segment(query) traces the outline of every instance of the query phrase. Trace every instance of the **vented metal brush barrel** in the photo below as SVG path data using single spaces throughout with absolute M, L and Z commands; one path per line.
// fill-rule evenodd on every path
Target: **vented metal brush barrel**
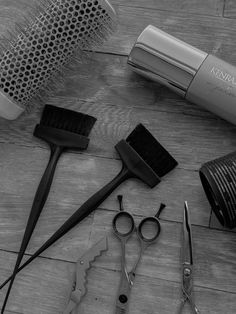
M 208 162 L 201 167 L 200 172 L 200 176 L 203 187 L 214 212 L 222 225 L 227 227 L 232 228 L 236 227 L 236 152 L 235 152 L 223 157 L 212 161 Z
M 53 87 L 53 83 L 57 81 L 58 77 L 65 72 L 67 65 L 71 63 L 77 52 L 79 51 L 76 57 L 81 57 L 82 50 L 89 50 L 102 43 L 113 29 L 115 24 L 115 12 L 107 0 L 46 0 L 30 14 L 25 26 L 21 26 L 19 31 L 5 42 L 5 47 L 1 53 L 0 60 L 0 115 L 8 119 L 15 119 L 24 109 L 49 92 Z

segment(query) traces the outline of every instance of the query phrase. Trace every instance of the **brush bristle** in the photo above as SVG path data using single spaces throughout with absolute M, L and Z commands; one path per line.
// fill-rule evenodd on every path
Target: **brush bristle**
M 177 166 L 177 162 L 169 153 L 153 136 L 142 124 L 138 124 L 126 140 L 128 143 L 140 156 L 153 170 L 159 177 L 163 177 L 165 175 Z
M 43 112 L 40 123 L 42 125 L 50 127 L 64 130 L 82 135 L 87 137 L 92 129 L 97 119 L 89 115 L 63 108 L 58 107 L 51 105 L 46 105 Z

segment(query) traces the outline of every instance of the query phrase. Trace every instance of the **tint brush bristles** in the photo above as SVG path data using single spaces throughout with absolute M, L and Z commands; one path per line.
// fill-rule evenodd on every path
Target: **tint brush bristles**
M 139 124 L 127 138 L 126 141 L 139 155 L 153 170 L 159 177 L 163 177 L 165 175 L 177 166 L 177 162 L 169 153 L 153 136 L 142 124 Z
M 42 125 L 54 128 L 61 129 L 79 134 L 83 136 L 88 136 L 96 121 L 96 118 L 82 113 L 73 111 L 68 109 L 58 107 L 51 105 L 46 105 L 44 109 L 40 123 Z
M 78 112 L 50 105 L 46 105 L 44 109 L 40 123 L 35 127 L 34 135 L 44 140 L 49 144 L 51 151 L 49 162 L 38 187 L 33 203 L 22 242 L 20 250 L 11 279 L 1 312 L 4 313 L 7 302 L 13 283 L 26 249 L 48 196 L 52 182 L 57 163 L 62 152 L 69 148 L 83 150 L 87 148 L 89 141 L 88 136 L 96 121 L 94 117 Z
M 156 186 L 161 180 L 160 178 L 173 169 L 178 164 L 175 160 L 164 148 L 151 134 L 144 126 L 140 124 L 134 130 L 128 137 L 127 140 L 121 140 L 115 147 L 120 156 L 122 162 L 122 166 L 120 171 L 113 180 L 112 180 L 86 201 L 41 247 L 18 269 L 18 272 L 28 265 L 32 261 L 54 243 L 97 208 L 121 183 L 131 178 L 138 178 L 152 188 Z M 10 276 L 2 285 L 2 288 L 11 278 Z

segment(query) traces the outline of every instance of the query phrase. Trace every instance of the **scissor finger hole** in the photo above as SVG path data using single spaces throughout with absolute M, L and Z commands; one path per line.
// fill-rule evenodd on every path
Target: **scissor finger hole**
M 118 235 L 122 236 L 126 236 L 132 233 L 135 227 L 134 221 L 132 216 L 127 212 L 120 212 L 114 217 L 113 222 L 113 226 L 114 230 Z
M 138 232 L 143 241 L 148 242 L 152 242 L 155 240 L 156 240 L 160 233 L 161 228 L 158 219 L 154 217 L 148 217 L 144 219 L 143 219 L 140 224 L 138 228 Z

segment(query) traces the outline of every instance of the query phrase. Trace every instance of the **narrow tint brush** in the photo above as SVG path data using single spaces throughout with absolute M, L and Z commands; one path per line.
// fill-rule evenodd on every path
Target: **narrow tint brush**
M 110 182 L 85 202 L 42 246 L 17 270 L 20 271 L 38 256 L 80 222 L 99 206 L 120 184 L 130 178 L 137 178 L 144 182 L 151 188 L 155 187 L 160 182 L 162 177 L 176 167 L 177 163 L 176 161 L 142 124 L 139 124 L 129 136 L 126 140 L 121 140 L 115 147 L 122 161 L 122 168 L 118 175 Z M 10 276 L 2 285 L 2 288 L 11 278 Z
M 62 153 L 67 149 L 85 150 L 89 144 L 89 140 L 88 136 L 96 120 L 94 117 L 78 112 L 50 105 L 46 105 L 44 109 L 40 123 L 35 127 L 34 136 L 44 140 L 49 144 L 51 151 L 49 162 L 41 180 L 36 193 L 34 199 L 22 242 L 11 280 L 2 309 L 1 313 L 3 313 L 14 281 L 15 276 L 19 267 L 24 254 L 40 215 L 48 196 L 52 182 L 57 163 Z

